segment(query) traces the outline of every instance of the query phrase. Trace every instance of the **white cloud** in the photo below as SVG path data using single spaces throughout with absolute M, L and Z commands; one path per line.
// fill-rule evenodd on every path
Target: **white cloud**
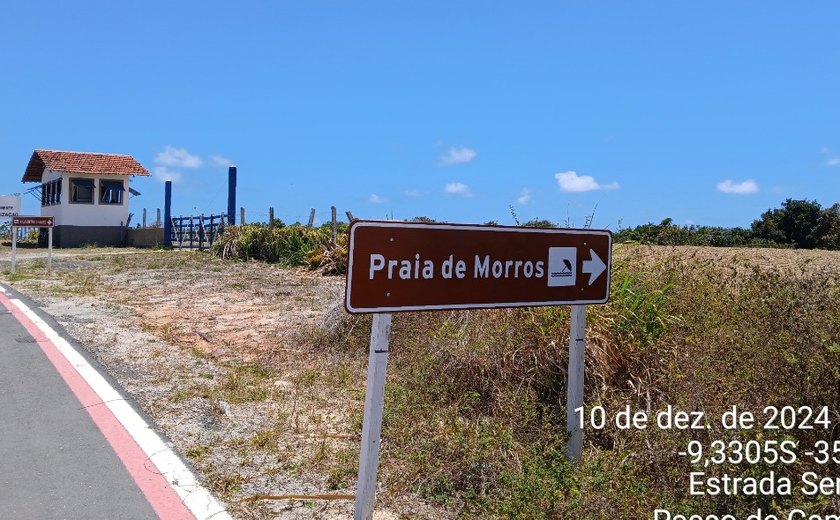
M 731 194 L 752 194 L 757 192 L 759 188 L 755 180 L 749 179 L 741 182 L 737 182 L 727 179 L 717 184 L 717 190 L 724 193 Z
M 613 182 L 606 184 L 599 184 L 593 176 L 579 175 L 574 171 L 567 171 L 565 172 L 559 172 L 555 174 L 555 179 L 557 180 L 560 190 L 567 192 L 583 192 L 597 190 L 610 190 L 617 189 L 621 186 L 617 182 Z
M 170 181 L 174 183 L 179 183 L 182 179 L 182 174 L 177 171 L 170 171 L 167 167 L 163 166 L 155 166 L 153 173 L 153 178 L 161 182 Z
M 450 147 L 446 154 L 445 154 L 439 158 L 439 166 L 452 166 L 454 165 L 469 163 L 477 156 L 477 152 L 473 149 L 461 146 L 459 147 Z
M 455 182 L 451 183 L 447 183 L 445 187 L 445 194 L 457 195 L 467 197 L 472 197 L 473 195 L 468 185 L 460 182 Z
M 210 162 L 217 166 L 225 167 L 233 165 L 232 160 L 226 157 L 219 155 L 210 155 Z
M 414 198 L 423 196 L 425 193 L 417 189 L 412 189 L 408 190 L 405 190 L 404 193 L 405 196 Z
M 375 193 L 373 193 L 368 197 L 368 201 L 375 204 L 380 204 L 386 202 L 386 199 Z
M 830 155 L 826 160 L 826 165 L 830 167 L 836 166 L 840 165 L 840 156 L 834 155 L 831 149 L 825 146 L 820 148 L 820 153 L 824 155 Z
M 517 198 L 517 202 L 522 205 L 528 204 L 532 199 L 532 195 L 531 190 L 527 188 L 523 188 Z
M 156 155 L 154 162 L 161 165 L 188 168 L 197 168 L 202 166 L 203 162 L 199 156 L 191 154 L 184 148 L 177 148 L 167 145 L 164 149 Z

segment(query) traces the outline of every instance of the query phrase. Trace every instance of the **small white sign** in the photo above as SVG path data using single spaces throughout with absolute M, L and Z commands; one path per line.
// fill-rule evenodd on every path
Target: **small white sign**
M 21 201 L 20 195 L 5 195 L 0 197 L 0 219 L 7 219 L 17 215 L 20 213 Z

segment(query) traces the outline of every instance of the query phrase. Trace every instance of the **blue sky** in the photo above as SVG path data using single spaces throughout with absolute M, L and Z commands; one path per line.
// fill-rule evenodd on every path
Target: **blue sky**
M 163 180 L 173 178 L 175 214 L 220 212 L 226 208 L 226 165 L 233 161 L 239 168 L 239 201 L 251 219 L 266 220 L 270 205 L 284 221 L 305 220 L 312 206 L 324 220 L 331 204 L 365 218 L 410 218 L 421 214 L 445 221 L 512 223 L 511 204 L 522 222 L 535 217 L 580 226 L 596 207 L 594 226 L 614 229 L 672 217 L 677 224 L 744 226 L 787 198 L 815 199 L 826 207 L 840 199 L 840 2 L 677 1 L 419 2 L 393 0 L 370 2 L 164 2 L 150 1 L 16 2 L 4 4 L 0 32 L 0 195 L 30 188 L 19 181 L 34 148 L 131 154 L 156 175 L 133 182 L 142 195 L 131 200 L 133 213 L 163 206 Z M 27 196 L 24 211 L 38 213 L 38 202 Z

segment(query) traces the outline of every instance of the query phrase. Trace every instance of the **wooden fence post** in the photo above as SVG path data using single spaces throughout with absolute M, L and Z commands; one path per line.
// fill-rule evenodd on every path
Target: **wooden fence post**
M 315 212 L 315 208 L 311 208 L 307 227 L 311 228 L 314 224 Z
M 160 208 L 157 208 L 156 222 L 156 226 L 159 227 L 161 227 L 161 212 Z
M 271 230 L 274 226 L 274 208 L 270 206 L 269 211 L 269 227 Z
M 198 247 L 199 251 L 202 251 L 204 246 L 204 236 L 205 232 L 204 225 L 204 216 L 202 212 L 199 217 L 198 241 Z
M 348 223 L 352 223 L 355 219 L 351 212 L 350 211 L 346 211 L 346 214 L 348 218 Z
M 246 208 L 242 207 L 240 209 L 240 225 L 245 225 L 246 221 L 245 220 L 245 209 Z
M 144 230 L 147 226 L 147 209 L 145 208 L 143 208 L 142 219 L 142 227 Z

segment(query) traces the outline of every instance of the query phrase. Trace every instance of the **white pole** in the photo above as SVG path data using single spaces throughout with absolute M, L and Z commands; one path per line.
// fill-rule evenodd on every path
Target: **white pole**
M 575 461 L 579 460 L 582 454 L 583 440 L 583 433 L 575 410 L 584 406 L 584 373 L 586 305 L 572 305 L 571 310 L 571 321 L 569 347 L 569 357 L 567 389 L 567 430 L 569 437 L 567 451 L 567 457 L 571 460 Z
M 362 439 L 355 507 L 355 520 L 371 520 L 373 516 L 379 456 L 384 400 L 384 394 L 392 314 L 387 313 L 373 315 L 370 344 Z
M 52 262 L 53 240 L 53 229 L 51 226 L 48 230 L 48 271 L 52 271 Z
M 14 226 L 11 227 L 12 233 L 12 242 L 11 265 L 11 274 L 15 274 L 16 270 L 16 245 L 17 241 L 16 237 L 17 233 L 17 228 Z

